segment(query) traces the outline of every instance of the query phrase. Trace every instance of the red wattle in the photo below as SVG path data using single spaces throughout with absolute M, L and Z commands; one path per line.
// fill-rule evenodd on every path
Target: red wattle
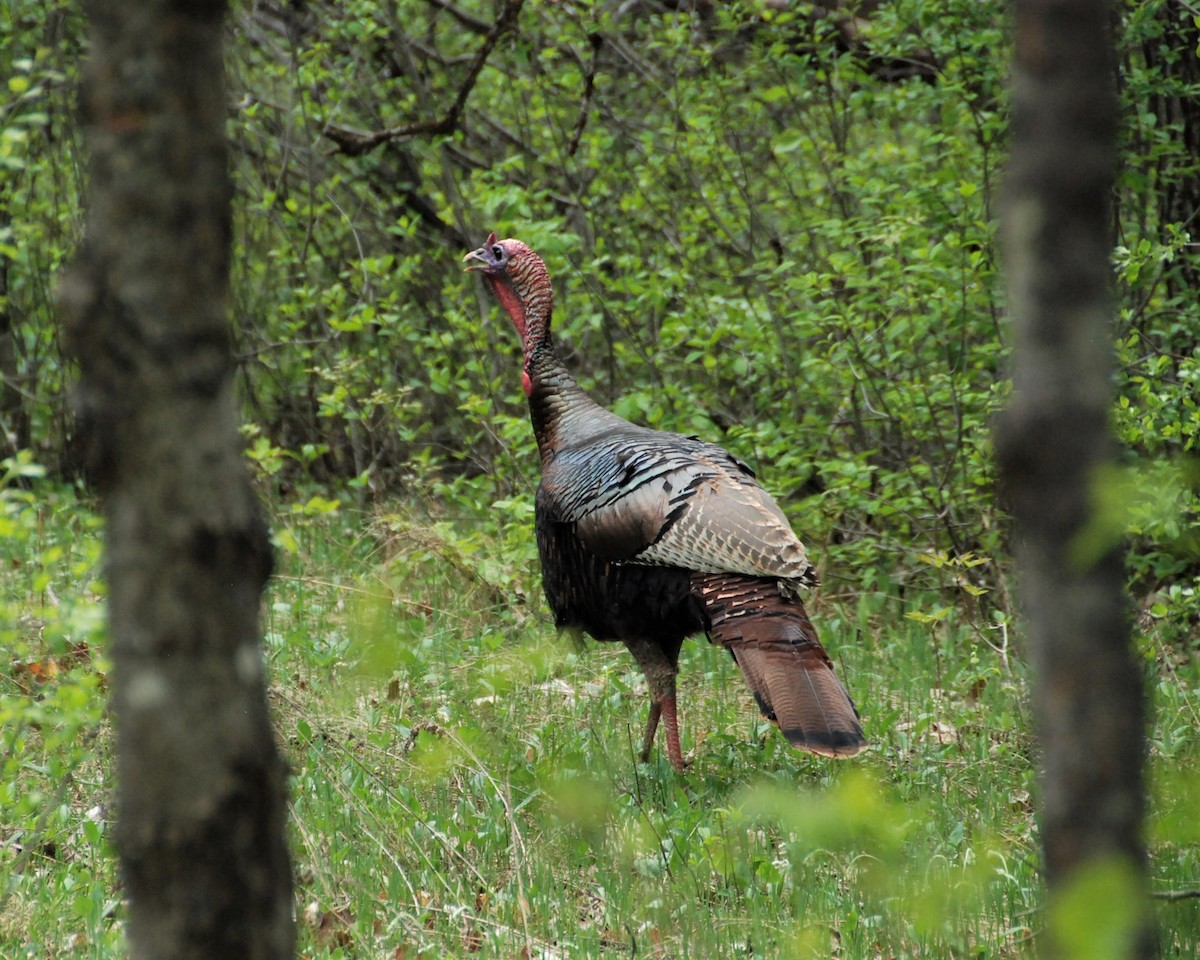
M 522 341 L 526 339 L 526 315 L 525 306 L 509 282 L 499 280 L 493 276 L 488 276 L 488 280 L 502 305 L 508 314 Z
M 527 397 L 531 396 L 533 388 L 532 380 L 527 370 L 523 370 L 522 375 L 522 389 Z

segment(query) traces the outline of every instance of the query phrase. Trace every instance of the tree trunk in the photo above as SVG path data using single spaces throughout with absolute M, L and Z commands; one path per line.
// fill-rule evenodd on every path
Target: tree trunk
M 132 958 L 280 958 L 292 955 L 294 936 L 290 870 L 285 838 L 285 769 L 275 747 L 266 705 L 258 618 L 261 593 L 272 564 L 267 533 L 245 469 L 235 418 L 230 335 L 226 319 L 231 215 L 224 128 L 226 103 L 220 46 L 225 2 L 88 0 L 92 50 L 81 85 L 86 139 L 90 152 L 90 196 L 85 241 L 59 290 L 67 345 L 80 365 L 79 416 L 87 441 L 90 473 L 104 500 L 118 779 L 116 844 L 129 905 L 128 937 Z
M 1145 62 L 1151 73 L 1159 77 L 1159 91 L 1143 106 L 1154 113 L 1156 131 L 1169 131 L 1176 149 L 1172 151 L 1153 150 L 1151 143 L 1141 145 L 1149 155 L 1160 154 L 1156 165 L 1158 220 L 1160 230 L 1169 224 L 1179 224 L 1195 240 L 1200 234 L 1200 103 L 1194 92 L 1200 82 L 1200 29 L 1193 11 L 1174 4 L 1163 4 L 1156 12 L 1156 18 L 1162 25 L 1162 37 L 1157 41 L 1146 41 L 1143 46 Z M 1200 285 L 1200 258 L 1186 254 L 1164 273 L 1167 290 L 1173 295 L 1190 296 Z
M 1111 400 L 1112 299 L 1109 254 L 1117 121 L 1109 5 L 1101 0 L 1016 0 L 1016 59 L 1013 82 L 1013 141 L 1005 216 L 1008 287 L 1015 331 L 1013 398 L 996 434 L 1002 481 L 1015 516 L 1022 590 L 1033 661 L 1035 714 L 1041 746 L 1041 828 L 1046 877 L 1052 897 L 1086 867 L 1115 860 L 1143 873 L 1145 856 L 1142 837 L 1145 708 L 1141 668 L 1132 652 L 1120 544 L 1109 543 L 1089 552 L 1081 535 L 1093 517 L 1092 486 L 1115 452 L 1106 424 Z M 1148 955 L 1150 938 L 1145 929 L 1130 932 L 1131 956 Z

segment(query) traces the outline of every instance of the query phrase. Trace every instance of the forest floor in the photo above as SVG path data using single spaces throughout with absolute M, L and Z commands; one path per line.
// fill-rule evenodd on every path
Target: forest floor
M 556 636 L 540 592 L 531 532 L 487 517 L 450 519 L 413 511 L 367 516 L 316 498 L 275 519 L 280 566 L 265 596 L 263 626 L 276 728 L 291 769 L 291 824 L 302 957 L 439 957 L 1031 957 L 1044 926 L 1035 819 L 1035 748 L 1019 641 L 996 622 L 980 622 L 934 595 L 827 588 L 810 599 L 810 613 L 861 711 L 873 748 L 853 761 L 832 762 L 795 752 L 760 717 L 729 656 L 698 638 L 685 645 L 679 680 L 683 745 L 691 767 L 680 777 L 657 750 L 647 765 L 636 759 L 648 705 L 641 676 L 621 645 L 577 644 Z M 6 501 L 0 593 L 17 623 L 1 626 L 0 705 L 4 772 L 0 812 L 0 958 L 122 956 L 123 905 L 111 843 L 113 743 L 104 703 L 107 674 L 99 565 L 101 527 L 93 512 L 63 493 Z M 1195 654 L 1164 646 L 1151 634 L 1138 638 L 1153 698 L 1151 868 L 1154 890 L 1164 894 L 1200 888 L 1200 779 L 1196 774 L 1200 671 Z M 1155 901 L 1165 956 L 1200 956 L 1200 900 Z M 1121 910 L 1100 894 L 1060 907 L 1076 913 L 1064 924 L 1104 958 L 1106 933 L 1120 929 Z

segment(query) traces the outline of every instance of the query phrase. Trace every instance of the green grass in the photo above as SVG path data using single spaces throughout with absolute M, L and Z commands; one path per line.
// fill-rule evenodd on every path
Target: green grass
M 292 767 L 292 831 L 302 956 L 392 957 L 1014 957 L 1031 955 L 1042 923 L 1034 819 L 1034 756 L 1023 666 L 996 627 L 947 612 L 945 597 L 845 592 L 814 597 L 810 611 L 861 708 L 874 748 L 860 760 L 836 763 L 797 753 L 761 721 L 729 656 L 698 638 L 684 647 L 680 693 L 687 775 L 677 777 L 660 752 L 645 766 L 635 761 L 647 707 L 641 677 L 620 645 L 576 646 L 555 636 L 541 597 L 531 534 L 522 520 L 431 518 L 419 510 L 369 517 L 344 509 L 281 514 L 281 565 L 264 602 L 264 635 L 278 735 Z M 4 778 L 0 794 L 0 957 L 119 956 L 124 912 L 109 844 L 111 738 L 103 712 L 105 663 L 97 581 L 98 525 L 90 512 L 59 491 L 13 497 L 5 499 L 3 551 L 0 685 Z M 1196 790 L 1197 662 L 1150 636 L 1142 641 L 1154 693 L 1152 875 L 1159 891 L 1200 887 L 1200 790 Z M 1158 905 L 1166 957 L 1200 952 L 1200 902 Z M 54 676 L 33 680 L 30 667 L 54 662 Z

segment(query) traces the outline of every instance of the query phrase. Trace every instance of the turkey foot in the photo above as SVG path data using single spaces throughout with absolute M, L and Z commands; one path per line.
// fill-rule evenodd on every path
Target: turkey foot
M 648 762 L 655 738 L 660 718 L 664 719 L 666 730 L 668 757 L 674 769 L 681 775 L 686 767 L 681 752 L 675 697 L 673 693 L 652 700 L 641 755 L 642 762 Z

